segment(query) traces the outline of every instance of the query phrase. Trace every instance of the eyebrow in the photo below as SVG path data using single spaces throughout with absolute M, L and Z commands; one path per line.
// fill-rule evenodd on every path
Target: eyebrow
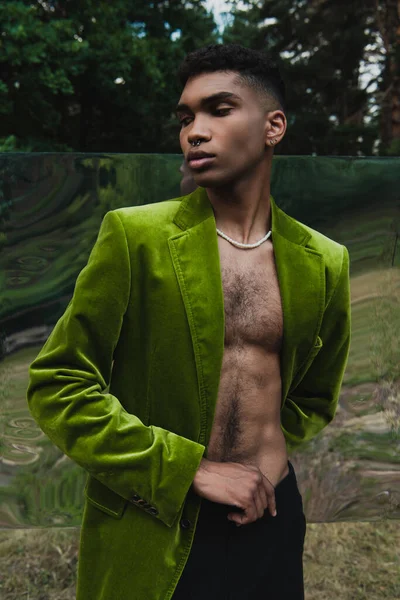
M 203 98 L 200 101 L 200 106 L 204 107 L 209 104 L 219 101 L 230 99 L 235 99 L 241 101 L 241 97 L 236 94 L 232 93 L 233 92 L 222 91 Z M 190 107 L 185 103 L 181 103 L 176 106 L 175 113 L 177 114 L 186 110 L 191 111 Z

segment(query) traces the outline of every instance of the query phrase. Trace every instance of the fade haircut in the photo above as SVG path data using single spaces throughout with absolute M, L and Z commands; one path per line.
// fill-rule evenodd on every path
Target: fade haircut
M 212 44 L 188 53 L 178 69 L 178 78 L 183 88 L 189 79 L 200 74 L 218 71 L 231 72 L 236 72 L 237 76 L 234 80 L 235 84 L 241 87 L 247 86 L 255 91 L 265 112 L 272 110 L 281 110 L 286 114 L 286 98 L 285 85 L 278 68 L 265 53 L 236 44 Z

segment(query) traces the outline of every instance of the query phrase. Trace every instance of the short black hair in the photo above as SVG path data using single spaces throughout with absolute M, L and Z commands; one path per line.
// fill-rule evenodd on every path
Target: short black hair
M 188 53 L 178 69 L 178 79 L 184 88 L 188 79 L 200 74 L 218 71 L 230 71 L 239 73 L 234 82 L 241 86 L 246 85 L 254 90 L 259 97 L 264 110 L 279 109 L 286 113 L 286 97 L 285 84 L 282 78 L 277 65 L 263 52 L 232 43 L 233 44 L 212 44 Z M 275 102 L 275 106 L 271 107 L 271 96 Z

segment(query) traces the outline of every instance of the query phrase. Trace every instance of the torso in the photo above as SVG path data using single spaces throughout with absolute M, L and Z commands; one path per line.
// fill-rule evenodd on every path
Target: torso
M 280 422 L 281 394 L 280 355 L 283 333 L 283 317 L 281 299 L 272 243 L 270 239 L 254 249 L 246 250 L 237 248 L 222 238 L 218 237 L 225 310 L 225 328 L 224 351 L 217 404 L 207 454 L 207 459 L 219 462 L 230 461 L 256 465 L 275 487 L 288 473 L 288 459 L 286 445 Z

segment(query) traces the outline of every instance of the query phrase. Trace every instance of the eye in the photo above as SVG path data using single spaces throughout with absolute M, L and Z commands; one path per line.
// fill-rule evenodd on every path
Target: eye
M 224 109 L 218 109 L 214 110 L 214 113 L 226 113 L 226 111 L 228 111 L 227 115 L 233 109 L 229 108 L 226 108 Z M 180 121 L 181 126 L 186 126 L 186 121 L 192 117 L 186 117 Z M 226 116 L 226 114 L 220 114 L 217 116 Z

